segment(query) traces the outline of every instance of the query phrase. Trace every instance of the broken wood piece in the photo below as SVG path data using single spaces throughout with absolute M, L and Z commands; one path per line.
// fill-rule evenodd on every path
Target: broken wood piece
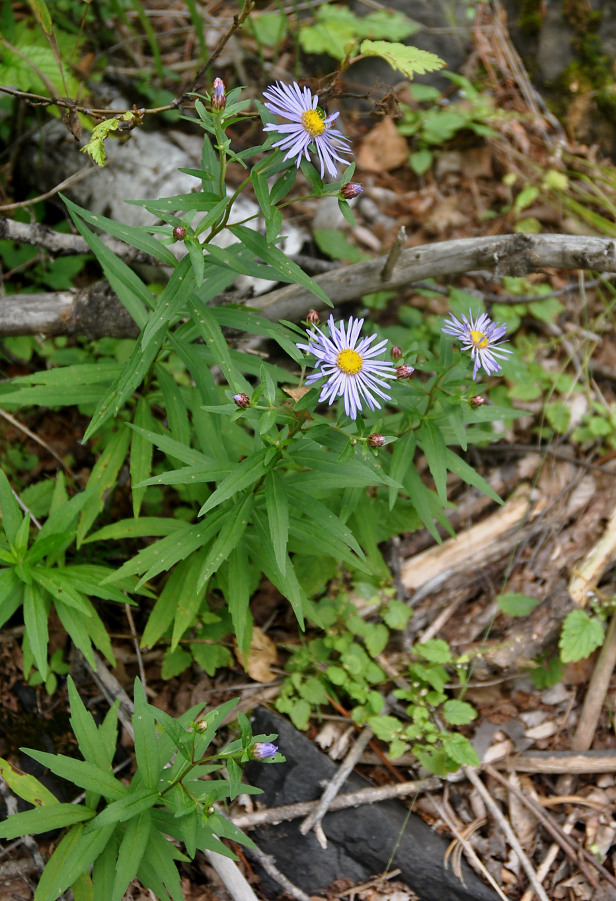
M 511 552 L 513 531 L 523 523 L 530 510 L 530 486 L 523 484 L 498 512 L 438 546 L 430 548 L 402 563 L 400 570 L 401 583 L 407 591 L 414 592 L 421 588 L 424 584 L 446 571 L 468 573 L 469 561 L 478 557 L 477 550 L 481 549 L 480 560 L 483 567 Z
M 586 606 L 589 594 L 598 583 L 602 575 L 613 562 L 616 555 L 616 509 L 615 507 L 607 523 L 602 537 L 586 555 L 584 559 L 575 569 L 569 581 L 568 592 L 576 605 L 582 607 Z
M 608 630 L 599 656 L 595 664 L 591 678 L 587 688 L 581 713 L 571 744 L 572 750 L 578 751 L 588 750 L 592 743 L 610 683 L 612 673 L 616 664 L 616 614 L 610 618 Z

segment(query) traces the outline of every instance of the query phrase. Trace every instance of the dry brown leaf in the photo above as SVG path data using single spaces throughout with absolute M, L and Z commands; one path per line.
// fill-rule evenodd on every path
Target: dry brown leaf
M 302 399 L 306 393 L 311 389 L 305 386 L 296 388 L 291 388 L 283 387 L 283 391 L 292 398 L 295 403 Z
M 274 681 L 276 676 L 271 669 L 271 665 L 277 663 L 277 649 L 275 644 L 258 626 L 254 626 L 251 645 L 246 663 L 243 655 L 240 651 L 236 641 L 234 641 L 234 652 L 239 663 L 244 666 L 248 675 L 257 682 L 266 683 Z
M 409 151 L 406 140 L 398 131 L 391 117 L 385 117 L 367 136 L 361 144 L 357 157 L 359 167 L 369 172 L 378 173 L 395 169 L 403 165 L 408 161 Z

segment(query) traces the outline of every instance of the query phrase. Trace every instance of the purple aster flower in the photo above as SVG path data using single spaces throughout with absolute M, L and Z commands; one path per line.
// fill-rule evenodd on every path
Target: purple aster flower
M 460 321 L 450 314 L 450 320 L 446 320 L 442 330 L 445 334 L 451 335 L 461 340 L 462 350 L 471 350 L 471 357 L 474 361 L 473 378 L 474 380 L 481 366 L 488 376 L 501 371 L 498 359 L 507 359 L 506 355 L 512 353 L 512 349 L 501 347 L 502 340 L 506 332 L 506 324 L 493 322 L 486 313 L 481 313 L 474 319 L 469 309 L 468 319 L 463 313 Z
M 262 761 L 274 756 L 278 751 L 278 746 L 269 742 L 257 742 L 251 747 L 251 752 L 253 759 L 260 760 Z
M 346 165 L 346 161 L 338 152 L 349 154 L 348 139 L 339 131 L 331 126 L 340 113 L 337 112 L 326 117 L 318 107 L 318 96 L 313 94 L 307 87 L 300 88 L 295 82 L 291 85 L 276 83 L 264 91 L 265 107 L 276 115 L 289 120 L 289 124 L 267 124 L 263 130 L 277 132 L 281 137 L 273 146 L 286 151 L 285 160 L 295 158 L 298 168 L 303 157 L 309 160 L 308 146 L 314 144 L 321 166 L 320 176 L 323 177 L 325 168 L 334 179 L 337 173 L 336 160 Z
M 375 334 L 358 340 L 364 320 L 350 318 L 346 327 L 342 320 L 337 328 L 331 315 L 328 322 L 329 338 L 316 326 L 308 332 L 309 344 L 297 344 L 298 348 L 316 356 L 315 371 L 306 380 L 307 385 L 323 377 L 327 379 L 320 394 L 319 402 L 329 401 L 330 406 L 336 397 L 343 397 L 345 413 L 352 419 L 356 419 L 358 411 L 363 409 L 362 398 L 371 410 L 382 408 L 376 396 L 387 401 L 391 396 L 380 389 L 389 387 L 387 379 L 394 379 L 397 372 L 391 363 L 372 359 L 383 352 L 388 340 L 383 340 L 371 347 Z

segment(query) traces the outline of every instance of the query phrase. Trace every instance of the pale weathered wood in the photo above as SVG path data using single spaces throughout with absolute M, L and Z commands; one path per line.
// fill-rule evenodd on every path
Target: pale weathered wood
M 424 279 L 451 276 L 478 270 L 489 270 L 497 278 L 507 275 L 523 275 L 544 269 L 575 270 L 580 269 L 608 273 L 616 273 L 616 241 L 606 238 L 563 235 L 508 235 L 447 241 L 403 250 L 389 278 L 382 281 L 381 276 L 386 260 L 385 256 L 365 261 L 316 276 L 315 280 L 335 304 L 359 299 L 365 294 L 381 290 L 400 290 Z M 74 293 L 82 308 L 78 317 L 69 312 L 70 291 L 57 294 L 29 295 L 27 304 L 12 297 L 7 299 L 0 309 L 0 335 L 44 333 L 50 334 L 91 333 L 82 324 L 89 320 L 84 310 L 88 305 L 88 291 Z M 325 303 L 299 285 L 288 285 L 251 300 L 249 305 L 271 320 L 286 319 L 297 321 L 303 319 L 309 309 L 326 310 Z M 35 314 L 38 297 L 44 313 Z M 134 328 L 127 328 L 126 336 L 134 335 Z M 118 336 L 118 328 L 105 333 Z M 111 317 L 110 329 L 115 317 Z

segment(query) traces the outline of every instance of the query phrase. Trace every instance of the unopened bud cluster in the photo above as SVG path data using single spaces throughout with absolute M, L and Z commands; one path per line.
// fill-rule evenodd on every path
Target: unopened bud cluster
M 238 393 L 233 396 L 233 400 L 237 406 L 243 409 L 247 408 L 250 403 L 250 398 L 244 393 Z

